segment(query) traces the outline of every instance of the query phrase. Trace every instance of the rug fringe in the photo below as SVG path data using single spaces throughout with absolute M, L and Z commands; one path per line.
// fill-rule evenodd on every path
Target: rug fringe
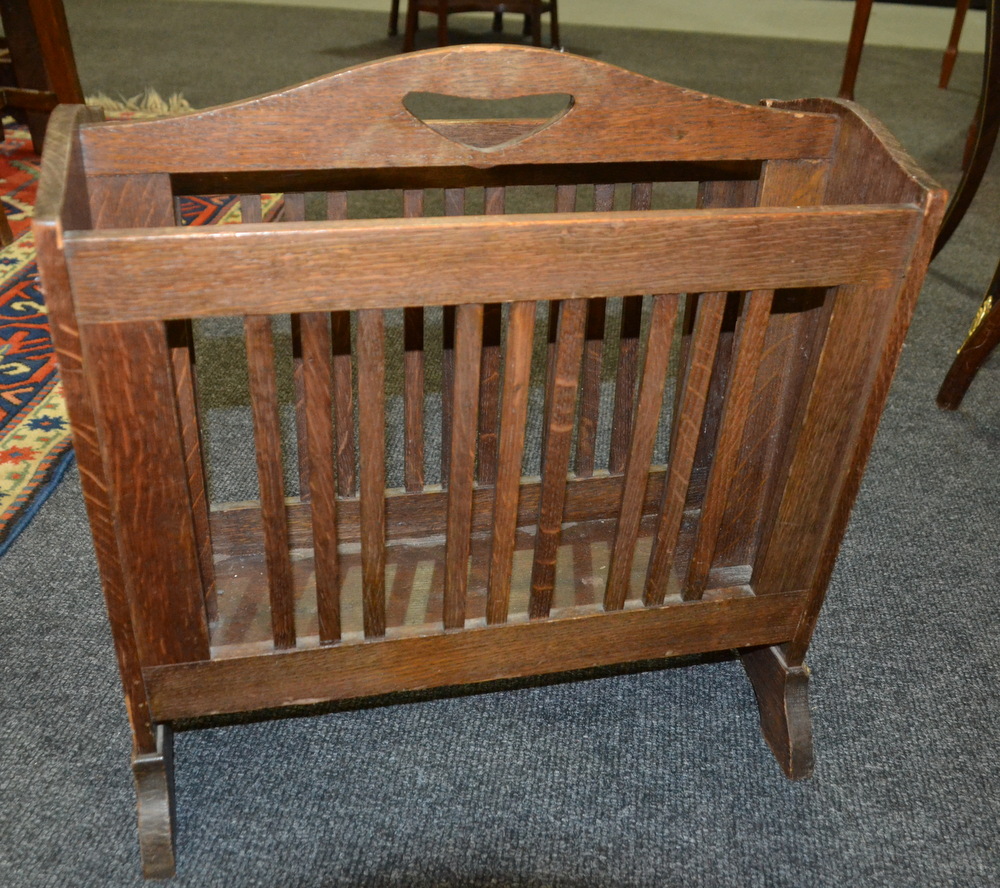
M 104 93 L 100 93 L 86 98 L 86 104 L 100 108 L 107 112 L 137 112 L 158 115 L 171 115 L 188 113 L 194 110 L 187 100 L 177 93 L 173 93 L 166 99 L 160 96 L 156 90 L 147 88 L 144 92 L 128 98 L 114 99 Z

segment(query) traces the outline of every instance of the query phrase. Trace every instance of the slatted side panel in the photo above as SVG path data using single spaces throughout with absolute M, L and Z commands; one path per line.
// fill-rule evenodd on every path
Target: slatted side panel
M 700 598 L 721 583 L 713 573 L 742 447 L 756 403 L 776 293 L 758 291 L 743 293 L 608 293 L 608 297 L 552 303 L 543 315 L 534 303 L 446 306 L 440 327 L 431 327 L 419 305 L 400 311 L 400 328 L 382 309 L 292 315 L 289 352 L 279 355 L 269 316 L 244 318 L 273 640 L 279 649 L 299 644 L 294 605 L 303 581 L 294 577 L 283 478 L 277 364 L 291 363 L 300 497 L 309 507 L 319 641 L 333 644 L 343 637 L 345 567 L 337 530 L 346 499 L 360 545 L 360 609 L 365 637 L 380 637 L 399 623 L 390 613 L 392 590 L 408 568 L 396 568 L 387 544 L 387 446 L 401 433 L 402 484 L 408 495 L 426 491 L 426 464 L 428 381 L 441 373 L 440 460 L 444 507 L 437 526 L 444 542 L 433 571 L 429 593 L 441 595 L 440 624 L 449 631 L 467 625 L 471 582 L 482 584 L 486 622 L 500 625 L 512 617 L 512 598 L 526 601 L 530 619 L 549 618 L 565 553 L 566 502 L 571 488 L 582 481 L 615 480 L 607 511 L 614 524 L 606 555 L 589 554 L 605 610 L 619 610 L 640 596 L 646 606 Z M 501 214 L 510 208 L 508 188 L 400 191 L 401 213 L 407 217 L 474 212 Z M 654 201 L 651 183 L 628 184 L 587 188 L 554 186 L 554 211 L 649 209 Z M 537 507 L 526 524 L 522 471 L 534 384 L 541 404 L 541 476 L 537 486 Z M 348 218 L 347 193 L 323 194 L 323 214 L 332 219 Z M 474 516 L 485 502 L 493 518 L 483 547 L 474 541 Z M 285 195 L 285 220 L 306 219 L 306 194 Z M 707 424 L 714 424 L 708 475 L 696 481 Z M 260 195 L 242 195 L 243 221 L 261 219 Z M 396 397 L 401 398 L 400 428 L 388 428 Z M 723 392 L 720 416 L 708 415 L 716 389 Z M 716 377 L 721 342 L 726 342 L 725 376 Z M 485 557 L 481 578 L 474 578 L 477 548 Z M 653 457 L 666 449 L 665 481 Z M 530 536 L 529 572 L 519 556 Z M 727 306 L 737 309 L 734 327 L 726 328 Z M 664 420 L 666 393 L 673 388 L 675 399 Z M 399 367 L 389 359 L 398 347 Z M 667 420 L 669 444 L 661 444 Z

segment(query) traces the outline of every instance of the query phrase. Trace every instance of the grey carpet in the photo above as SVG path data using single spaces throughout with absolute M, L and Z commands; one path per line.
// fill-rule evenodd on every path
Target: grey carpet
M 993 175 L 956 239 L 933 265 L 810 653 L 817 773 L 806 783 L 785 781 L 759 736 L 753 696 L 737 664 L 727 661 L 494 693 L 180 733 L 177 740 L 178 886 L 770 886 L 992 886 L 1000 883 L 1000 778 L 996 580 L 999 559 L 993 536 L 1000 486 L 992 461 L 1000 446 L 1000 365 L 986 366 L 957 415 L 937 411 L 933 397 L 1000 253 L 994 220 L 1000 181 Z M 76 475 L 73 471 L 0 564 L 0 884 L 8 887 L 140 885 L 126 723 Z M 145 87 L 182 92 L 196 105 L 237 99 L 391 51 L 382 16 L 301 9 L 121 0 L 66 0 L 85 89 L 130 95 Z M 567 47 L 676 82 L 742 100 L 834 93 L 843 50 L 833 45 L 566 27 Z M 978 82 L 975 57 L 962 56 L 951 92 L 936 90 L 936 53 L 868 48 L 858 92 L 930 170 L 952 184 Z

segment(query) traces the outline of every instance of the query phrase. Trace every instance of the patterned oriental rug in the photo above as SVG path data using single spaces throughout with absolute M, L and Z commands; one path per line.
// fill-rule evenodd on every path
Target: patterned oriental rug
M 0 199 L 16 240 L 0 252 L 0 557 L 34 516 L 72 463 L 72 442 L 39 279 L 30 224 L 37 191 L 40 164 L 25 127 L 6 119 L 4 123 L 5 139 L 0 145 Z M 184 199 L 181 210 L 185 224 L 223 224 L 241 221 L 237 201 L 231 195 Z M 275 218 L 282 206 L 278 195 L 264 196 L 269 220 Z M 129 113 L 114 116 L 134 116 Z

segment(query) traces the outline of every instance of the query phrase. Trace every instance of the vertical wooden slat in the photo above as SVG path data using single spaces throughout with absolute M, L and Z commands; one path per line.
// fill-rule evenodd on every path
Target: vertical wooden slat
M 290 317 L 292 359 L 293 363 L 293 384 L 295 401 L 297 457 L 300 497 L 303 502 L 308 502 L 311 496 L 310 487 L 310 462 L 308 442 L 306 432 L 307 424 L 305 414 L 305 399 L 301 320 L 300 315 L 293 313 Z
M 368 638 L 385 635 L 385 469 L 384 458 L 385 436 L 385 363 L 384 318 L 381 310 L 369 309 L 357 312 L 358 403 L 361 462 L 360 467 L 360 505 L 363 617 L 364 633 Z
M 683 593 L 685 600 L 699 599 L 705 590 L 725 512 L 729 493 L 736 471 L 764 346 L 774 291 L 748 293 L 744 298 L 744 309 L 738 325 L 732 369 L 723 403 L 723 411 L 705 496 L 702 505 L 698 529 Z
M 608 468 L 611 473 L 617 474 L 623 471 L 629 450 L 634 412 L 633 408 L 638 374 L 639 354 L 639 341 L 642 317 L 642 296 L 625 296 L 622 301 L 615 397 L 613 412 L 611 440 Z M 632 187 L 630 209 L 639 211 L 652 209 L 652 183 L 634 183 Z
M 404 378 L 404 483 L 407 491 L 418 492 L 424 487 L 424 396 L 425 382 L 424 333 L 424 310 L 420 307 L 404 308 L 404 352 L 403 356 Z M 422 217 L 424 210 L 424 191 L 418 189 L 404 191 L 404 217 Z
M 465 619 L 465 605 L 468 577 L 473 490 L 476 454 L 476 435 L 479 404 L 479 378 L 481 355 L 483 308 L 482 304 L 466 304 L 458 307 L 456 312 L 455 377 L 452 407 L 451 451 L 447 511 L 445 580 L 443 621 L 445 629 L 463 628 Z
M 617 610 L 623 607 L 629 591 L 629 580 L 642 513 L 651 459 L 656 438 L 680 297 L 675 295 L 659 295 L 654 297 L 646 352 L 634 422 L 625 464 L 625 475 L 604 600 L 605 610 Z
M 587 301 L 582 299 L 564 301 L 560 309 L 552 387 L 543 460 L 541 488 L 535 547 L 533 560 L 529 612 L 530 618 L 546 617 L 550 610 L 555 581 L 555 573 L 573 434 L 573 421 L 588 310 Z
M 240 198 L 241 219 L 242 223 L 258 223 L 262 222 L 262 200 L 260 194 L 244 194 L 239 196 Z
M 302 355 L 300 321 L 298 315 L 292 314 L 291 319 L 291 329 L 297 441 L 297 454 L 300 498 L 304 501 L 309 501 L 311 495 L 309 479 L 309 449 L 306 434 L 305 401 L 303 375 L 303 359 Z M 283 220 L 291 222 L 305 220 L 305 194 L 301 192 L 287 192 L 283 199 Z
M 283 198 L 283 211 L 282 218 L 286 221 L 305 221 L 305 194 L 302 192 L 286 192 Z
M 500 394 L 502 309 L 500 304 L 491 304 L 484 307 L 482 361 L 480 375 L 480 403 L 477 476 L 480 484 L 490 485 L 495 483 L 497 474 L 497 456 Z M 486 187 L 484 195 L 484 214 L 504 214 L 506 190 L 502 187 Z
M 553 388 L 553 381 L 555 369 L 555 347 L 557 339 L 560 303 L 552 300 L 549 304 L 547 349 L 546 358 L 546 367 L 547 375 L 545 389 L 545 400 L 543 408 L 543 416 L 546 420 L 543 424 L 541 446 L 544 453 L 548 425 L 547 421 L 551 408 L 549 398 Z M 575 212 L 577 196 L 577 185 L 556 185 L 555 198 L 555 213 L 561 213 Z
M 602 298 L 589 299 L 580 387 L 578 429 L 575 471 L 580 478 L 593 475 L 599 415 L 601 375 L 606 313 L 606 300 Z M 614 209 L 615 185 L 611 184 L 595 184 L 594 206 L 595 212 L 608 212 Z
M 273 641 L 276 649 L 295 646 L 294 597 L 289 547 L 280 444 L 281 439 L 274 348 L 270 317 L 265 315 L 246 316 L 244 321 L 257 463 L 266 560 L 270 597 Z
M 511 305 L 508 327 L 507 353 L 504 372 L 497 476 L 495 489 L 491 556 L 487 598 L 487 623 L 494 624 L 505 622 L 508 616 L 511 573 L 514 553 L 525 430 L 527 417 L 535 312 L 535 302 L 519 302 Z
M 442 380 L 441 405 L 441 484 L 447 487 L 450 471 L 450 441 L 452 424 L 451 409 L 454 380 L 454 350 L 455 306 L 444 306 L 442 314 L 442 331 L 443 343 L 441 376 Z M 461 188 L 444 189 L 445 214 L 448 216 L 463 215 L 465 210 L 465 189 Z
M 308 459 L 311 469 L 308 478 L 311 507 L 318 620 L 321 643 L 333 643 L 341 638 L 339 579 L 336 521 L 336 486 L 334 472 L 335 441 L 332 415 L 333 405 L 332 354 L 328 315 L 324 313 L 308 313 L 300 316 L 304 410 Z
M 356 486 L 353 385 L 352 380 L 351 327 L 349 311 L 336 311 L 331 313 L 331 339 L 333 356 L 334 406 L 337 464 L 337 488 L 339 496 L 348 497 L 355 495 Z M 347 192 L 327 192 L 326 213 L 329 220 L 342 220 L 348 218 Z
M 190 320 L 173 322 L 167 326 L 171 349 L 171 359 L 179 418 L 187 468 L 192 513 L 197 541 L 207 616 L 211 621 L 217 617 L 217 605 L 214 564 L 209 517 L 209 506 L 205 475 L 194 371 L 194 346 L 192 326 Z
M 713 293 L 699 295 L 689 358 L 680 401 L 680 410 L 675 418 L 667 476 L 645 584 L 644 601 L 647 605 L 661 604 L 664 599 L 679 534 L 704 412 L 727 294 Z

